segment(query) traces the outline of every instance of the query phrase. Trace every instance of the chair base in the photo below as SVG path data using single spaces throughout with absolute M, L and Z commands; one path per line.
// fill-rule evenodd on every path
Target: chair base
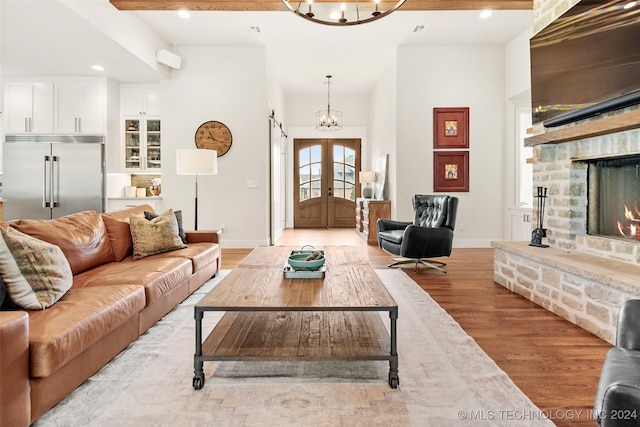
M 432 260 L 428 261 L 424 259 L 408 258 L 394 258 L 393 261 L 395 261 L 387 266 L 390 267 L 398 266 L 404 264 L 411 263 L 415 263 L 414 272 L 417 272 L 418 265 L 421 264 L 426 266 L 440 271 L 446 274 L 446 270 L 445 270 L 439 266 L 445 266 L 446 264 L 442 262 L 438 261 L 434 261 Z

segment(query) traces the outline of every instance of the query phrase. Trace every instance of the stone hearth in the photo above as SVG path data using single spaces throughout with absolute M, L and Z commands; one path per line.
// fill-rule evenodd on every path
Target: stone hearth
M 640 241 L 588 235 L 587 230 L 587 161 L 598 158 L 640 153 L 639 107 L 633 107 L 545 132 L 527 139 L 526 145 L 534 146 L 533 180 L 535 186 L 548 187 L 548 197 L 544 218 L 549 248 L 530 247 L 527 242 L 492 242 L 495 249 L 494 275 L 497 282 L 613 344 L 615 340 L 616 319 L 621 303 L 628 299 L 640 296 Z

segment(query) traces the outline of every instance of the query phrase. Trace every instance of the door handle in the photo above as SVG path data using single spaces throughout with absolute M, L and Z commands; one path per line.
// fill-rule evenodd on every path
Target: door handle
M 53 161 L 52 164 L 52 189 L 51 196 L 52 200 L 51 203 L 51 207 L 58 207 L 59 205 L 59 157 L 57 156 L 52 156 Z
M 50 168 L 48 167 L 50 162 L 50 156 L 46 155 L 44 157 L 44 172 L 43 183 L 44 187 L 43 188 L 43 208 L 51 207 L 51 192 L 50 177 L 51 179 L 50 172 Z

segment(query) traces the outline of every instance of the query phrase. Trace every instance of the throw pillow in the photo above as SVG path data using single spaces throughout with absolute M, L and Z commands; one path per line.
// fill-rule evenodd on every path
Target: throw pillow
M 59 247 L 35 238 L 16 230 L 0 228 L 2 239 L 0 239 L 0 269 L 9 296 L 14 303 L 22 308 L 38 310 L 44 309 L 54 304 L 72 287 L 73 277 L 70 265 Z
M 179 230 L 177 220 L 172 209 L 170 209 L 150 221 L 146 219 L 135 215 L 130 215 L 130 226 L 133 245 L 133 259 L 136 260 L 152 255 L 179 249 L 186 247 L 178 234 Z
M 183 226 L 182 211 L 180 210 L 176 210 L 178 211 L 174 211 L 175 216 L 177 220 L 179 232 L 179 235 L 181 239 L 185 245 L 187 243 L 187 239 Z M 151 220 L 157 217 L 159 215 L 153 212 L 146 211 L 145 210 L 144 215 L 147 220 Z

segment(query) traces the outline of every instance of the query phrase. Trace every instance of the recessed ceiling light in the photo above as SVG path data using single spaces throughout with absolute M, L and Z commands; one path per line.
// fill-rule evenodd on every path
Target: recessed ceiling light
M 484 19 L 488 18 L 492 15 L 492 11 L 490 10 L 483 10 L 480 14 L 480 18 Z
M 100 65 L 99 65 L 95 64 L 97 65 L 92 65 L 92 69 L 96 71 L 104 71 L 104 67 Z
M 186 9 L 179 9 L 178 12 L 178 14 L 181 18 L 186 19 L 190 18 L 190 14 L 188 10 Z
M 636 1 L 632 1 L 628 3 L 622 8 L 626 9 L 629 9 L 633 7 L 637 4 Z

